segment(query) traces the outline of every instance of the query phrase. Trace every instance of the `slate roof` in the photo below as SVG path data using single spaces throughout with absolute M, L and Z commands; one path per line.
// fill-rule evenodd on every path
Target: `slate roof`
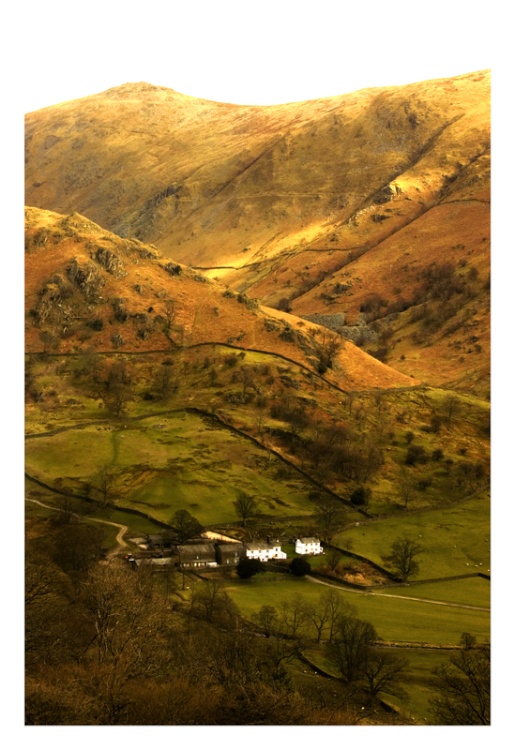
M 215 549 L 213 544 L 208 543 L 204 544 L 178 545 L 177 550 L 180 556 L 188 557 L 201 556 L 205 557 L 210 556 L 214 558 L 215 553 Z

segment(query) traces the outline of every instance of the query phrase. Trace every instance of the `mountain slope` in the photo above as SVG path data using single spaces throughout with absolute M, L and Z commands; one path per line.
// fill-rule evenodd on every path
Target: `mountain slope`
M 238 488 L 269 499 L 275 516 L 312 512 L 320 492 L 345 500 L 363 482 L 372 490 L 374 514 L 399 512 L 398 499 L 419 509 L 439 506 L 484 489 L 488 474 L 488 404 L 479 399 L 425 386 L 378 361 L 321 327 L 284 312 L 260 307 L 254 301 L 169 260 L 148 244 L 120 238 L 77 214 L 66 216 L 28 207 L 26 237 L 26 385 L 27 473 L 59 492 L 99 497 L 104 469 L 115 469 L 120 497 L 144 513 L 147 505 L 160 520 L 169 519 L 171 507 L 184 500 L 192 509 L 201 496 L 202 513 L 214 523 L 231 518 Z M 399 498 L 407 478 L 416 497 Z M 300 496 L 291 484 L 292 475 L 301 483 Z
M 320 356 L 327 330 L 284 313 L 260 307 L 243 294 L 238 294 L 162 256 L 155 248 L 133 240 L 124 240 L 77 214 L 64 216 L 39 209 L 26 208 L 26 306 L 27 310 L 26 347 L 29 352 L 75 353 L 93 347 L 96 352 L 163 352 L 213 343 L 229 345 L 242 350 L 264 351 L 294 362 L 316 373 L 320 371 Z M 326 373 L 327 378 L 343 389 L 389 388 L 417 384 L 414 380 L 373 359 L 350 342 L 345 342 L 334 354 L 332 366 Z
M 98 95 L 40 110 L 27 116 L 26 204 L 66 213 L 77 211 L 121 236 L 153 243 L 164 255 L 196 268 L 263 303 L 305 316 L 339 315 L 335 328 L 402 371 L 437 385 L 458 387 L 485 395 L 489 363 L 489 73 L 485 71 L 453 78 L 360 92 L 316 101 L 266 107 L 238 106 L 200 100 L 147 84 L 126 84 Z M 448 262 L 458 276 L 471 275 L 452 287 L 467 288 L 467 294 L 451 290 L 446 327 L 433 322 L 441 317 L 440 302 L 419 289 Z M 473 323 L 468 339 L 448 333 Z M 392 329 L 390 315 L 401 313 L 401 318 Z M 379 302 L 372 319 L 368 309 Z

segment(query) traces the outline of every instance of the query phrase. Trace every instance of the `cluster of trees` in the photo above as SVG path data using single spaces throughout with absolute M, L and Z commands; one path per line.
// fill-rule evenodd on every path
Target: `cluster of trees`
M 78 355 L 74 364 L 73 372 L 76 383 L 80 384 L 92 397 L 100 399 L 103 403 L 105 410 L 114 417 L 119 417 L 126 413 L 129 404 L 140 397 L 146 400 L 152 400 L 167 401 L 178 389 L 178 377 L 173 366 L 173 361 L 169 358 L 165 359 L 158 367 L 152 369 L 148 379 L 148 387 L 138 395 L 138 385 L 141 392 L 141 384 L 136 375 L 136 371 L 123 356 L 112 358 L 100 356 L 92 347 L 84 350 Z
M 382 644 L 373 626 L 356 616 L 356 612 L 335 588 L 325 588 L 316 601 L 299 596 L 260 607 L 250 622 L 241 616 L 220 576 L 192 583 L 191 596 L 185 597 L 178 573 L 148 567 L 135 570 L 116 560 L 110 563 L 101 559 L 101 530 L 68 513 L 32 527 L 26 558 L 26 723 L 30 725 L 130 725 L 349 724 L 356 722 L 355 706 L 373 702 L 380 691 L 399 694 L 409 663 Z M 433 706 L 436 719 L 442 723 L 489 723 L 489 647 L 476 645 L 473 638 L 465 635 L 461 649 L 435 673 Z M 333 678 L 327 693 L 321 680 L 313 695 L 298 689 L 291 666 L 310 645 L 321 649 Z M 175 521 L 178 530 L 181 520 L 191 521 L 182 514 Z
M 353 611 L 341 596 L 336 589 L 328 587 L 319 597 L 318 601 L 314 604 L 301 595 L 280 602 L 277 607 L 268 604 L 262 606 L 258 612 L 253 616 L 253 620 L 268 638 L 274 635 L 289 638 L 298 638 L 304 642 L 315 640 L 318 644 L 324 639 L 331 643 L 335 636 L 337 624 L 340 617 Z
M 173 574 L 145 569 L 133 570 L 121 564 L 99 563 L 93 558 L 79 562 L 69 560 L 64 567 L 52 557 L 57 544 L 52 531 L 29 542 L 26 577 L 26 725 L 205 725 L 272 724 L 283 725 L 353 723 L 351 716 L 306 698 L 295 688 L 287 666 L 298 653 L 299 644 L 291 638 L 257 638 L 254 628 L 241 617 L 219 578 L 196 584 L 189 600 L 168 596 L 178 584 Z
M 293 639 L 301 646 L 313 641 L 324 644 L 326 656 L 332 672 L 343 685 L 343 693 L 348 698 L 354 697 L 360 700 L 376 696 L 382 690 L 395 694 L 402 692 L 400 683 L 405 674 L 409 664 L 407 660 L 398 656 L 390 650 L 380 646 L 380 641 L 373 625 L 356 617 L 356 609 L 348 604 L 335 589 L 328 588 L 314 604 L 300 595 L 279 604 L 277 608 L 271 605 L 263 605 L 253 619 L 268 638 L 273 636 Z
M 309 467 L 316 476 L 325 477 L 329 474 L 340 480 L 363 482 L 368 481 L 383 464 L 384 457 L 375 437 L 364 437 L 345 425 L 337 423 L 328 425 L 318 423 L 307 415 L 304 407 L 279 408 L 272 406 L 271 415 L 282 419 L 288 423 L 289 430 L 273 429 L 274 438 L 287 447 L 289 452 L 297 456 L 303 467 Z

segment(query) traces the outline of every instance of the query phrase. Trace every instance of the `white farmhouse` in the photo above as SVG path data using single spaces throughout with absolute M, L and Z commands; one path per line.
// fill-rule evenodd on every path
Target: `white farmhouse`
M 302 555 L 318 555 L 323 553 L 323 547 L 321 547 L 320 540 L 316 538 L 312 537 L 304 537 L 300 538 L 297 538 L 295 544 L 295 553 Z
M 281 550 L 281 545 L 269 543 L 260 543 L 250 543 L 245 545 L 246 551 L 246 557 L 252 559 L 258 559 L 264 562 L 275 559 L 287 559 L 287 554 Z

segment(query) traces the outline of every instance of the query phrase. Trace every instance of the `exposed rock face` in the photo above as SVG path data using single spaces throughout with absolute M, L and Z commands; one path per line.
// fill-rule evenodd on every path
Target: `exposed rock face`
M 93 301 L 98 295 L 104 283 L 102 278 L 93 264 L 87 263 L 81 266 L 77 259 L 73 259 L 71 263 L 66 270 L 68 277 L 83 293 L 86 298 Z
M 123 265 L 117 255 L 108 249 L 104 248 L 99 248 L 94 254 L 94 259 L 110 273 L 116 276 L 121 276 L 123 272 Z
M 345 324 L 345 314 L 343 313 L 324 314 L 318 313 L 314 313 L 314 314 L 303 316 L 305 319 L 339 332 Z

